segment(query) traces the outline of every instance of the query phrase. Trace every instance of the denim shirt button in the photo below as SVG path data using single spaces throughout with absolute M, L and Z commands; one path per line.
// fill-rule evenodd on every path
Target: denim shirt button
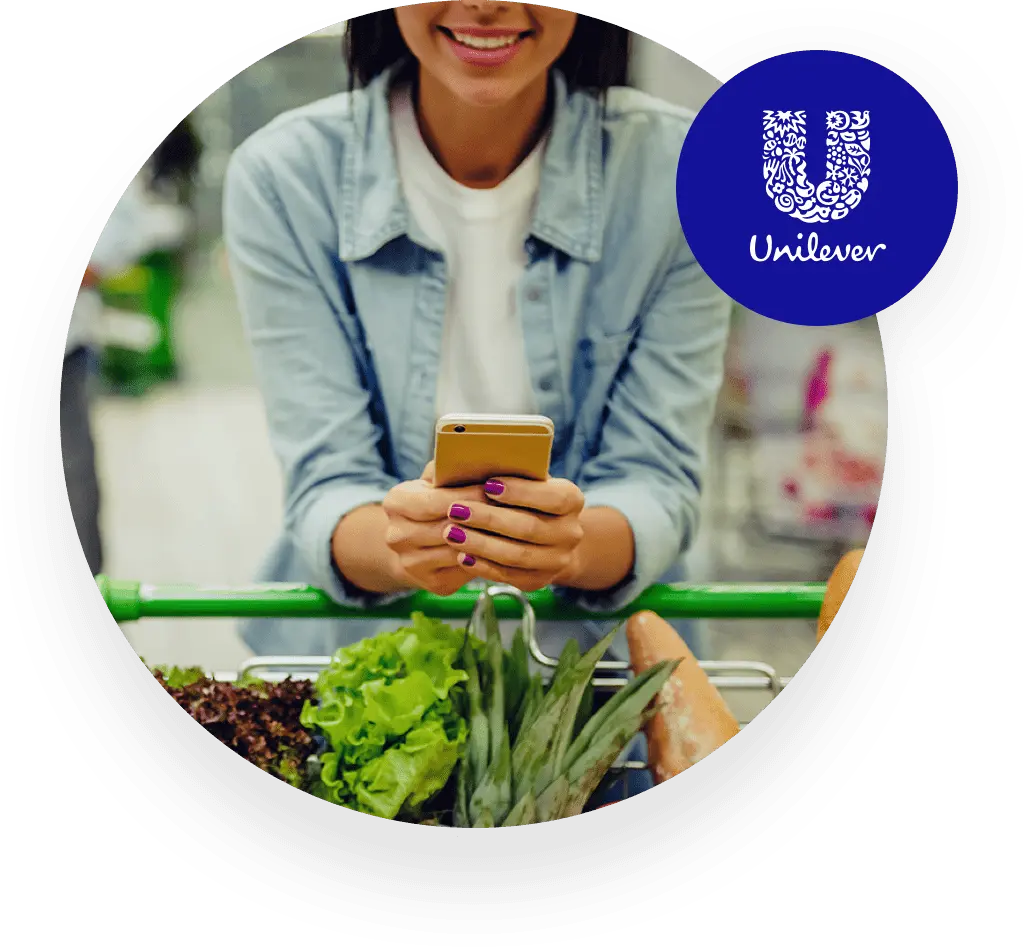
M 540 287 L 534 286 L 535 287 L 530 287 L 527 293 L 527 297 L 528 301 L 535 303 L 541 300 L 543 296 L 543 291 Z
M 550 392 L 554 387 L 554 377 L 548 375 L 541 378 L 538 383 L 540 390 L 544 392 Z

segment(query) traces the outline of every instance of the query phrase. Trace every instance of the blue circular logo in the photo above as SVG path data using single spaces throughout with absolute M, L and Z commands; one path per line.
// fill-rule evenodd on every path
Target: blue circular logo
M 724 292 L 751 311 L 783 322 L 805 325 L 835 325 L 875 315 L 907 295 L 932 268 L 949 238 L 957 203 L 957 170 L 950 142 L 936 113 L 913 87 L 891 71 L 865 58 L 831 51 L 802 51 L 777 56 L 748 68 L 724 84 L 698 113 L 682 147 L 677 176 L 677 201 L 681 226 L 698 263 Z

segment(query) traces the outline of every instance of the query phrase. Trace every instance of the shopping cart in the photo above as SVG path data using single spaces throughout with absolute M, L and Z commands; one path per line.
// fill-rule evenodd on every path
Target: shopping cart
M 825 583 L 728 584 L 677 584 L 652 586 L 624 609 L 598 613 L 584 610 L 559 598 L 549 589 L 526 593 L 506 584 L 467 588 L 445 598 L 421 592 L 399 601 L 365 610 L 336 603 L 321 589 L 303 585 L 273 584 L 218 588 L 183 585 L 149 585 L 100 577 L 96 580 L 108 609 L 119 624 L 154 618 L 282 618 L 405 619 L 415 612 L 445 620 L 470 620 L 489 597 L 500 619 L 520 619 L 529 654 L 537 665 L 550 674 L 559 661 L 542 650 L 536 633 L 537 621 L 623 620 L 641 611 L 651 611 L 666 619 L 817 619 L 822 607 Z M 790 682 L 764 661 L 699 661 L 719 692 L 758 690 L 767 694 L 769 702 Z M 293 678 L 314 678 L 330 661 L 330 656 L 269 655 L 250 658 L 233 671 L 213 673 L 219 681 L 233 681 L 255 676 L 271 681 Z M 596 695 L 606 695 L 623 686 L 630 669 L 629 662 L 604 661 L 597 663 L 593 684 Z M 647 770 L 645 761 L 621 760 L 609 772 L 619 782 L 626 797 L 629 772 Z

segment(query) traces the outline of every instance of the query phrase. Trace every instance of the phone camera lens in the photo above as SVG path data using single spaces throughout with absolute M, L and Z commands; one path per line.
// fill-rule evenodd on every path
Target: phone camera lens
M 454 427 L 454 431 L 457 433 L 462 433 L 466 431 L 465 426 L 459 425 L 458 425 Z

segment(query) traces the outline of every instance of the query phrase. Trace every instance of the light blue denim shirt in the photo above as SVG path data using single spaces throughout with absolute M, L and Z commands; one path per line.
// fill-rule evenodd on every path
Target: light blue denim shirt
M 446 261 L 411 219 L 397 172 L 388 111 L 389 73 L 359 91 L 340 94 L 285 114 L 249 138 L 233 155 L 225 185 L 224 227 L 231 268 L 265 403 L 273 446 L 284 469 L 285 532 L 269 556 L 260 580 L 311 583 L 341 602 L 365 605 L 374 599 L 346 586 L 331 560 L 331 537 L 341 517 L 361 505 L 379 502 L 396 482 L 417 478 L 433 454 L 434 404 L 447 290 Z M 675 201 L 676 162 L 693 114 L 629 88 L 612 88 L 603 101 L 583 91 L 569 94 L 562 75 L 553 75 L 554 107 L 518 303 L 538 410 L 556 423 L 551 475 L 573 479 L 590 505 L 617 508 L 628 519 L 635 537 L 635 568 L 623 584 L 603 595 L 559 590 L 588 609 L 618 608 L 676 567 L 696 533 L 705 448 L 721 377 L 731 303 L 697 265 L 680 230 Z M 242 633 L 257 652 L 321 653 L 353 638 L 349 629 L 259 621 Z

